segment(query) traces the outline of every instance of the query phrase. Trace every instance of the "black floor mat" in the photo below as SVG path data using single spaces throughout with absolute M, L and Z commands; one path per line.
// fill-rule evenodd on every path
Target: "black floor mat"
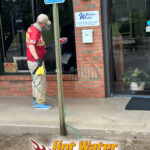
M 125 108 L 127 110 L 150 110 L 150 98 L 146 98 L 132 97 L 130 101 L 128 103 Z

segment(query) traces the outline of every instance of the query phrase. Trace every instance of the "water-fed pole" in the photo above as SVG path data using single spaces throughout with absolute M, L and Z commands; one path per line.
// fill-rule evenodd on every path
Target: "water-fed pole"
M 57 79 L 58 93 L 58 97 L 59 109 L 59 113 L 60 125 L 61 135 L 65 136 L 66 135 L 67 135 L 66 127 L 65 122 L 64 107 L 63 96 L 64 98 L 63 94 L 63 90 L 62 73 L 61 56 L 60 42 L 59 38 L 60 39 L 59 22 L 59 21 L 58 4 L 54 3 L 53 6 L 53 12 L 54 28 L 55 44 L 55 52 L 56 58 L 57 74 Z

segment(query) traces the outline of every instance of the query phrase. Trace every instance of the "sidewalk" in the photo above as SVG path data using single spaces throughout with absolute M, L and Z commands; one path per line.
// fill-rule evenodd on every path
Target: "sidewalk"
M 64 102 L 66 109 L 66 116 L 65 120 L 66 124 L 75 128 L 79 130 L 80 134 L 84 136 L 93 136 L 105 138 L 109 137 L 110 138 L 135 138 L 133 137 L 142 138 L 150 138 L 150 111 L 133 111 L 125 110 L 125 107 L 131 98 L 129 97 L 116 97 L 114 98 L 64 98 Z M 47 133 L 60 134 L 59 123 L 59 114 L 58 101 L 51 98 L 47 98 L 47 104 L 51 104 L 52 108 L 48 110 L 38 110 L 32 107 L 32 97 L 0 97 L 0 133 L 13 133 L 17 134 L 28 133 Z M 67 128 L 68 134 L 75 134 L 75 136 L 78 136 L 77 131 L 73 130 L 74 129 Z

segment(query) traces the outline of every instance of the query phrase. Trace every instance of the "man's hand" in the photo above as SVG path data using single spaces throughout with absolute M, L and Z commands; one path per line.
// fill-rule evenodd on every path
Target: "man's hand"
M 38 59 L 40 58 L 36 59 L 37 64 L 38 62 L 38 67 L 41 67 L 42 65 L 42 61 L 41 61 Z
M 46 47 L 46 51 L 47 50 L 51 51 L 55 46 L 55 39 L 52 44 L 52 45 Z

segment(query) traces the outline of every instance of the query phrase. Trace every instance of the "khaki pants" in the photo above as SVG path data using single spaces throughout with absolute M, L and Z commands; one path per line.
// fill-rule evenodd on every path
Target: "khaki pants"
M 38 75 L 34 74 L 34 75 L 32 74 L 33 72 L 36 68 L 38 64 L 39 63 L 35 62 L 27 61 L 29 70 L 30 70 L 32 77 L 32 81 L 33 79 L 32 84 L 32 93 L 33 97 L 37 98 L 36 99 L 36 102 L 39 104 L 43 104 L 45 103 L 46 95 L 46 71 L 44 62 L 42 63 L 44 68 L 44 75 Z

